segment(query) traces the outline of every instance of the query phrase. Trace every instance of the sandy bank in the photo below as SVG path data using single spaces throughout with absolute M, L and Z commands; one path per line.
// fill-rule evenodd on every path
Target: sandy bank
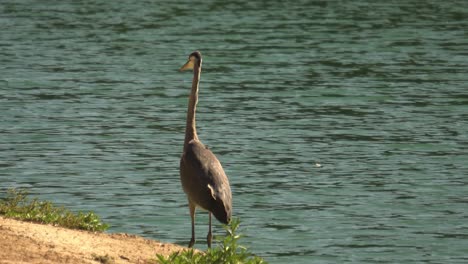
M 123 234 L 115 234 L 97 233 L 75 230 L 52 226 L 19 221 L 0 217 L 0 263 L 58 263 L 103 263 L 98 259 L 111 259 L 110 263 L 155 263 L 156 254 L 170 255 L 170 253 L 184 249 L 184 247 L 172 244 L 163 243 L 156 241 L 143 238 L 135 235 Z

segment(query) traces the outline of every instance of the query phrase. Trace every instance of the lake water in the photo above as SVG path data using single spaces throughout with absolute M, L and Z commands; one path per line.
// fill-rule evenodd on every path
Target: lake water
M 191 73 L 176 72 L 193 50 L 200 50 L 204 56 L 197 124 L 200 138 L 220 158 L 231 181 L 235 216 L 241 219 L 245 245 L 271 263 L 468 263 L 468 1 L 246 1 L 63 1 L 31 1 L 9 0 L 0 3 L 0 191 L 12 187 L 29 189 L 33 196 L 50 200 L 74 210 L 93 210 L 112 226 L 109 232 L 129 232 L 164 241 L 187 245 L 190 238 L 190 221 L 186 199 L 180 185 L 178 168 L 182 147 Z M 197 215 L 197 248 L 206 249 L 207 213 Z M 215 234 L 223 234 L 217 222 Z

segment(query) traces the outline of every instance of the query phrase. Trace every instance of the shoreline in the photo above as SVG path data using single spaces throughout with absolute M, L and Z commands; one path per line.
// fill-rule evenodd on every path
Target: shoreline
M 164 243 L 135 235 L 123 233 L 114 233 L 94 232 L 70 229 L 54 226 L 16 220 L 0 216 L 0 264 L 41 263 L 90 263 L 94 264 L 99 263 L 136 263 L 141 264 L 152 263 L 156 263 L 156 254 L 161 254 L 167 256 L 174 252 L 183 250 L 188 248 L 174 244 Z

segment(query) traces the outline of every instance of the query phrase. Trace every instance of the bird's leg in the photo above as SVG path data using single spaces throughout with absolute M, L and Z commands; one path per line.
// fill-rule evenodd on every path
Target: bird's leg
M 196 209 L 195 204 L 189 201 L 189 205 L 191 221 L 191 239 L 188 246 L 190 248 L 194 245 L 195 241 L 195 207 Z
M 209 212 L 209 229 L 207 237 L 207 242 L 208 248 L 211 248 L 212 235 L 211 226 L 211 212 Z

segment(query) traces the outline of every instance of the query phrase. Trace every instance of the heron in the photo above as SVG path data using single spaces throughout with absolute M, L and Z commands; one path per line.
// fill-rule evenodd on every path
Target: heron
M 200 141 L 197 134 L 195 117 L 198 98 L 199 84 L 202 65 L 202 57 L 200 51 L 195 51 L 189 55 L 188 61 L 180 68 L 180 71 L 189 70 L 193 70 L 193 75 L 192 86 L 189 98 L 183 151 L 180 162 L 180 177 L 183 189 L 187 196 L 189 209 L 191 220 L 191 239 L 188 246 L 189 248 L 193 247 L 195 240 L 195 211 L 197 207 L 208 211 L 209 217 L 209 226 L 207 238 L 207 244 L 210 249 L 212 238 L 211 218 L 213 214 L 218 221 L 225 224 L 230 222 L 232 211 L 232 196 L 228 178 L 220 162 L 213 152 Z

